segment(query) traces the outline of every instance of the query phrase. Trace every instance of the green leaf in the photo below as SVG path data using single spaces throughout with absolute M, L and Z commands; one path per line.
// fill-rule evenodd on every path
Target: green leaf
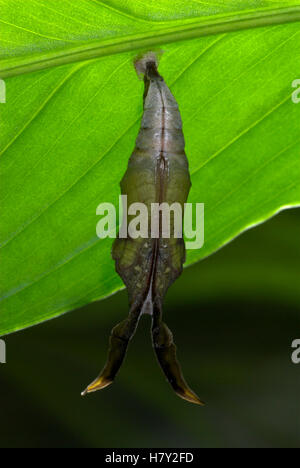
M 203 249 L 188 252 L 187 265 L 214 252 L 247 228 L 265 220 L 284 207 L 300 205 L 299 107 L 291 101 L 292 82 L 299 77 L 300 49 L 299 2 L 243 1 L 169 2 L 161 0 L 141 4 L 131 1 L 123 2 L 121 11 L 117 1 L 104 2 L 88 0 L 69 1 L 0 0 L 2 25 L 0 34 L 1 50 L 0 76 L 6 80 L 7 104 L 0 104 L 1 120 L 0 152 L 1 200 L 0 254 L 1 258 L 1 290 L 0 335 L 32 325 L 113 293 L 123 287 L 110 256 L 111 240 L 99 240 L 96 235 L 96 207 L 102 202 L 118 203 L 119 184 L 134 145 L 142 110 L 143 83 L 136 76 L 132 62 L 139 49 L 159 46 L 164 52 L 159 69 L 178 101 L 182 115 L 193 186 L 189 202 L 205 202 L 205 244 Z
M 176 8 L 173 2 L 150 0 L 146 10 L 144 4 L 136 5 L 131 1 L 127 7 L 121 9 L 94 0 L 93 12 L 90 11 L 90 2 L 83 1 L 72 8 L 76 14 L 68 17 L 69 2 L 65 0 L 58 6 L 56 0 L 46 3 L 31 1 L 34 11 L 34 29 L 30 16 L 26 22 L 28 7 L 15 2 L 4 0 L 4 31 L 5 42 L 13 44 L 18 55 L 11 57 L 11 48 L 7 49 L 0 72 L 3 78 L 55 66 L 143 48 L 151 48 L 162 44 L 196 38 L 204 35 L 221 33 L 251 28 L 292 22 L 300 20 L 300 9 L 299 2 L 286 0 L 279 2 L 271 0 L 240 1 L 230 2 L 224 0 L 220 3 L 196 1 L 197 7 L 191 11 L 190 3 L 179 0 Z M 25 17 L 25 26 L 11 20 L 12 7 Z M 90 22 L 82 21 L 82 13 L 87 13 Z M 51 21 L 44 21 L 46 12 Z M 8 14 L 8 21 L 5 21 L 5 10 Z M 13 42 L 11 38 L 11 28 L 13 28 Z M 15 41 L 17 29 L 18 42 Z M 67 21 L 68 27 L 64 26 Z

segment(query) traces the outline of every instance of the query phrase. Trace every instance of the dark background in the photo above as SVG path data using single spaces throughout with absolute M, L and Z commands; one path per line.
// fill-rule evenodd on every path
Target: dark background
M 124 291 L 101 302 L 95 303 L 54 320 L 6 337 L 7 349 L 7 364 L 0 366 L 0 447 L 167 447 L 295 447 L 300 448 L 300 365 L 291 363 L 292 340 L 300 337 L 300 210 L 287 210 L 263 225 L 247 232 L 211 257 L 186 270 L 169 292 L 165 303 L 165 319 L 174 334 L 185 376 L 190 385 L 207 404 L 204 408 L 194 406 L 176 397 L 163 377 L 152 352 L 149 329 L 150 317 L 143 317 L 122 369 L 114 384 L 101 392 L 82 398 L 80 393 L 100 371 L 106 357 L 108 338 L 111 328 L 128 313 L 127 297 Z

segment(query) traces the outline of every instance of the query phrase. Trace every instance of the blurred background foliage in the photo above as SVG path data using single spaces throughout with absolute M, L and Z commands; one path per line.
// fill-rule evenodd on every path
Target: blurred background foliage
M 82 399 L 80 392 L 100 370 L 104 363 L 110 329 L 128 313 L 126 292 L 124 291 L 101 302 L 91 304 L 72 313 L 30 329 L 4 337 L 7 344 L 7 364 L 0 366 L 0 447 L 7 447 L 246 447 L 300 447 L 300 366 L 291 363 L 291 340 L 300 337 L 300 243 L 300 210 L 287 210 L 268 222 L 246 233 L 209 258 L 185 270 L 181 278 L 169 291 L 165 306 L 165 319 L 174 334 L 185 376 L 192 387 L 207 404 L 205 408 L 196 407 L 181 400 L 173 394 L 156 363 L 151 347 L 149 328 L 151 318 L 143 317 L 124 364 L 114 386 Z

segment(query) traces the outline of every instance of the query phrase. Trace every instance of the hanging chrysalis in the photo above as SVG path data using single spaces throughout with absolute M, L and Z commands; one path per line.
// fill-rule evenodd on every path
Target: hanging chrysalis
M 162 303 L 168 288 L 182 272 L 182 266 L 185 260 L 185 247 L 182 235 L 178 238 L 174 234 L 174 218 L 170 221 L 170 238 L 162 238 L 162 216 L 157 218 L 158 237 L 153 237 L 150 233 L 148 238 L 131 238 L 129 231 L 127 238 L 117 238 L 113 244 L 112 256 L 116 263 L 116 270 L 126 285 L 128 292 L 130 309 L 128 317 L 112 329 L 107 361 L 99 377 L 83 391 L 83 395 L 104 388 L 112 383 L 124 359 L 129 342 L 135 332 L 142 313 L 150 313 L 152 317 L 152 342 L 159 363 L 169 382 L 179 397 L 193 403 L 203 404 L 185 381 L 176 354 L 176 349 L 171 331 L 162 320 Z M 121 182 L 121 193 L 127 196 L 128 206 L 133 203 L 140 202 L 146 205 L 150 214 L 148 219 L 150 231 L 151 217 L 151 205 L 155 203 L 181 204 L 182 213 L 191 185 L 187 159 L 184 150 L 184 141 L 181 118 L 176 101 L 157 69 L 156 55 L 149 53 L 135 63 L 138 72 L 144 74 L 144 112 L 140 129 L 136 142 L 136 146 L 130 158 L 127 170 Z M 127 217 L 126 227 L 130 222 L 131 216 Z

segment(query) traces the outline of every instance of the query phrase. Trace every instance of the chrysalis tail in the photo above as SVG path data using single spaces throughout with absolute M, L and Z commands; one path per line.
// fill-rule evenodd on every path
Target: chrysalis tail
M 152 324 L 152 336 L 153 346 L 159 363 L 167 379 L 178 396 L 190 402 L 203 406 L 204 404 L 194 392 L 190 389 L 183 376 L 180 365 L 177 359 L 176 352 L 176 347 L 174 343 L 172 333 L 165 323 L 162 320 L 161 308 L 156 306 L 153 311 Z
M 122 364 L 125 357 L 129 342 L 134 335 L 137 327 L 141 312 L 141 307 L 131 309 L 127 318 L 115 326 L 112 330 L 109 341 L 109 347 L 107 361 L 102 371 L 98 377 L 82 392 L 82 397 L 89 393 L 102 389 L 112 384 Z

